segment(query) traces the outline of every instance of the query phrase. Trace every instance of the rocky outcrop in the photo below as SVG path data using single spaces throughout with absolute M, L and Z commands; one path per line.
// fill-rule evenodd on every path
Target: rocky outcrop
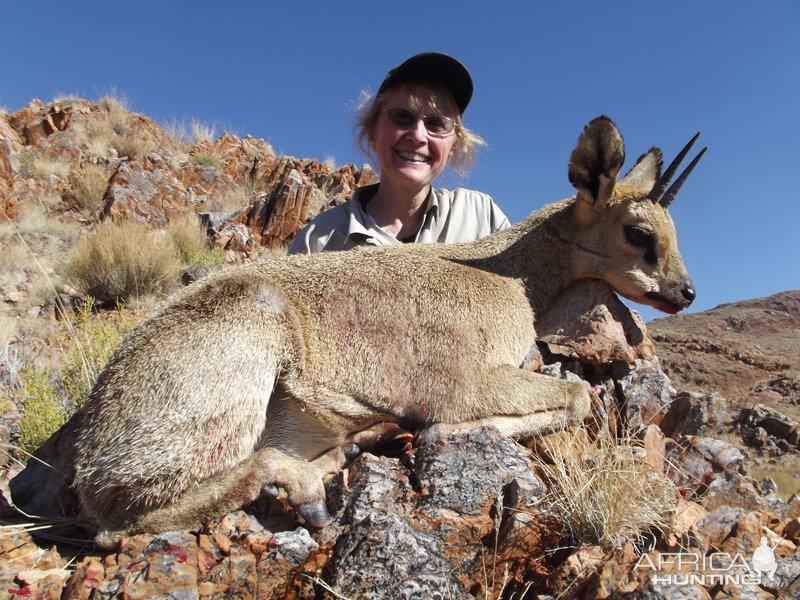
M 200 212 L 203 206 L 234 198 L 240 202 L 224 213 L 217 213 L 217 224 L 210 241 L 233 251 L 239 261 L 265 249 L 288 244 L 304 224 L 321 211 L 349 199 L 356 187 L 378 180 L 371 168 L 346 165 L 338 170 L 312 159 L 277 157 L 268 142 L 248 136 L 241 138 L 225 134 L 213 141 L 200 140 L 192 144 L 173 138 L 153 120 L 125 110 L 115 101 L 106 100 L 98 104 L 80 99 L 70 99 L 44 104 L 35 99 L 26 107 L 9 115 L 0 116 L 0 212 L 14 219 L 21 195 L 33 184 L 61 197 L 64 212 L 80 220 L 86 219 L 74 202 L 79 195 L 70 176 L 87 164 L 103 166 L 107 175 L 102 203 L 88 214 L 90 224 L 105 219 L 134 219 L 158 229 L 179 215 Z M 49 174 L 20 167 L 20 159 L 43 158 L 60 167 Z

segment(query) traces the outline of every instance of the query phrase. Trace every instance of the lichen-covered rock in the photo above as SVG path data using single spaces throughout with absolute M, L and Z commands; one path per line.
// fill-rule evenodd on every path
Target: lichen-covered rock
M 407 460 L 362 455 L 345 471 L 333 479 L 328 488 L 337 523 L 319 533 L 320 546 L 334 546 L 321 578 L 328 586 L 349 598 L 399 598 L 464 597 L 485 565 L 485 538 L 496 535 L 501 563 L 506 564 L 505 549 L 520 544 L 528 551 L 527 562 L 533 562 L 545 552 L 541 542 L 553 542 L 560 532 L 551 524 L 552 535 L 542 534 L 534 520 L 510 518 L 514 510 L 525 512 L 527 505 L 545 493 L 545 488 L 532 474 L 526 452 L 493 429 L 483 428 L 450 434 L 447 438 L 420 446 Z
M 647 336 L 645 327 L 638 314 L 629 310 L 606 283 L 596 280 L 586 280 L 575 283 L 561 294 L 558 301 L 541 315 L 537 315 L 536 327 L 539 340 L 550 345 L 553 352 L 574 358 L 601 368 L 618 361 L 633 365 L 637 359 L 651 359 L 654 354 L 654 346 Z

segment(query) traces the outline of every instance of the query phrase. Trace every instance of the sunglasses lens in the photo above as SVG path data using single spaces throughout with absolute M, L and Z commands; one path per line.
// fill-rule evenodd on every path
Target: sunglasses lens
M 387 116 L 390 122 L 401 127 L 411 127 L 416 123 L 417 117 L 412 111 L 402 108 L 392 108 L 387 110 Z
M 454 127 L 454 123 L 452 119 L 441 115 L 432 115 L 424 118 L 424 123 L 427 130 L 432 134 L 440 134 L 438 135 L 449 133 Z

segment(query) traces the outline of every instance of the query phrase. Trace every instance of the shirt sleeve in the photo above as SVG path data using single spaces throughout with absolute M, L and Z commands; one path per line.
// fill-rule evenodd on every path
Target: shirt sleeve
M 490 198 L 491 205 L 490 206 L 490 225 L 492 233 L 508 228 L 511 224 L 508 218 L 495 202 Z
M 313 229 L 313 225 L 309 223 L 297 234 L 290 244 L 288 250 L 288 254 L 309 254 L 312 252 L 310 242 L 311 233 Z

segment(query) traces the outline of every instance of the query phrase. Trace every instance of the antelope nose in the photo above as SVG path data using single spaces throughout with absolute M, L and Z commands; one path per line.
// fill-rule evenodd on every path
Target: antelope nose
M 682 295 L 690 305 L 696 297 L 696 292 L 692 282 L 690 280 L 686 280 L 681 291 Z

